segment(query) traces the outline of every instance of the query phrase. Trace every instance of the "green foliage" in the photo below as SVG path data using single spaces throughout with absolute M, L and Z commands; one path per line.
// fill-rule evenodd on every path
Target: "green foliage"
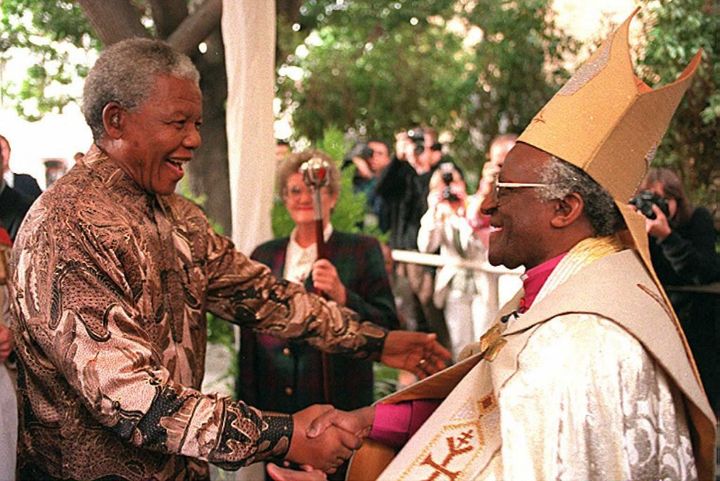
M 720 116 L 720 5 L 710 0 L 661 0 L 652 4 L 644 15 L 650 20 L 647 24 L 648 43 L 641 59 L 643 79 L 653 87 L 674 81 L 699 49 L 703 48 L 703 59 L 692 83 L 677 111 L 655 159 L 656 164 L 671 167 L 681 175 L 694 201 L 707 206 L 715 213 L 716 226 L 720 226 Z
M 398 378 L 399 370 L 376 362 L 373 364 L 374 378 L 374 400 L 378 400 L 397 391 L 398 389 Z
M 366 198 L 364 194 L 353 192 L 352 179 L 355 171 L 354 167 L 341 170 L 341 187 L 338 200 L 331 216 L 333 227 L 339 231 L 355 233 L 360 231 L 358 225 L 362 223 L 365 213 Z M 340 169 L 344 154 L 349 148 L 341 131 L 335 127 L 329 127 L 325 132 L 323 137 L 317 144 L 317 148 L 326 153 L 335 160 L 336 164 Z M 294 224 L 281 199 L 278 195 L 274 202 L 271 214 L 272 218 L 271 223 L 275 237 L 287 237 L 293 229 Z M 382 237 L 377 229 L 366 229 L 362 232 L 378 237 Z
M 446 29 L 444 18 L 451 16 L 451 1 L 420 2 L 368 1 L 364 2 L 346 2 L 342 8 L 318 14 L 317 28 L 304 44 L 308 55 L 290 54 L 279 71 L 278 94 L 286 109 L 294 109 L 293 122 L 297 134 L 316 142 L 322 137 L 325 126 L 333 122 L 344 131 L 353 131 L 361 135 L 390 139 L 395 130 L 422 123 L 437 126 L 451 124 L 455 117 L 452 107 L 461 104 L 468 90 L 463 63 L 456 60 L 455 56 L 465 56 L 461 48 L 461 38 Z M 297 84 L 288 75 L 288 66 L 301 68 L 306 74 Z M 429 23 L 428 18 L 436 15 L 438 23 Z M 309 16 L 314 9 L 308 8 L 306 12 Z
M 467 15 L 467 20 L 483 32 L 483 42 L 478 45 L 471 65 L 474 83 L 472 101 L 468 103 L 462 115 L 471 132 L 475 133 L 485 146 L 499 133 L 511 132 L 520 133 L 545 103 L 551 98 L 555 91 L 569 77 L 562 65 L 563 57 L 577 52 L 577 43 L 562 33 L 554 24 L 554 16 L 550 2 L 543 0 L 523 0 L 512 2 L 504 0 L 480 0 Z M 470 141 L 466 136 L 461 135 L 458 140 Z
M 99 48 L 99 44 L 77 2 L 62 0 L 3 0 L 0 4 L 1 19 L 0 42 L 0 62 L 19 55 L 30 56 L 34 62 L 28 69 L 26 77 L 19 86 L 5 81 L 2 87 L 2 95 L 13 100 L 19 115 L 30 120 L 37 120 L 46 112 L 62 112 L 64 106 L 73 101 L 79 92 L 74 92 L 69 86 L 73 80 L 87 75 L 88 56 Z
M 513 2 L 490 0 L 475 2 L 472 9 L 457 1 L 422 0 L 410 1 L 368 0 L 342 2 L 305 1 L 301 9 L 301 22 L 308 35 L 300 48 L 288 53 L 279 71 L 277 91 L 285 110 L 292 112 L 296 134 L 317 142 L 327 124 L 332 123 L 358 137 L 391 139 L 394 132 L 416 125 L 427 125 L 450 133 L 455 140 L 452 146 L 454 158 L 472 170 L 479 168 L 477 160 L 491 138 L 499 132 L 520 130 L 557 88 L 566 73 L 559 67 L 561 56 L 575 48 L 554 26 L 548 0 L 522 0 Z M 483 30 L 484 41 L 476 44 L 466 42 L 468 34 Z M 298 39 L 297 33 L 285 34 L 280 32 L 282 48 L 289 49 L 290 39 Z M 546 72 L 547 62 L 553 67 Z

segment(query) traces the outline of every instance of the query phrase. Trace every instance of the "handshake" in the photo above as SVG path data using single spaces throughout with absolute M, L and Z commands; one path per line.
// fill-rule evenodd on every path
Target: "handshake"
M 329 405 L 313 405 L 293 415 L 293 435 L 286 459 L 301 466 L 301 470 L 282 468 L 273 464 L 268 465 L 268 473 L 275 481 L 305 481 L 326 480 L 326 473 L 334 473 L 361 445 L 363 441 L 370 433 L 374 419 L 375 408 L 370 406 L 350 412 L 338 410 Z
M 293 433 L 285 460 L 300 466 L 302 470 L 287 469 L 273 464 L 268 465 L 268 473 L 275 481 L 313 481 L 326 479 L 325 473 L 334 473 L 361 445 L 363 441 L 370 433 L 375 416 L 375 406 L 364 407 L 350 412 L 338 410 L 329 405 L 314 405 L 293 414 Z M 446 367 L 451 358 L 449 352 L 437 342 L 435 334 L 401 331 L 389 331 L 379 360 L 386 365 L 412 372 L 420 378 L 424 378 L 441 370 Z

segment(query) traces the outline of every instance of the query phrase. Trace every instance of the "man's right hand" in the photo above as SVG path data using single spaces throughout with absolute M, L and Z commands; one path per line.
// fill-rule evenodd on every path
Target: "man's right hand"
M 333 473 L 346 460 L 351 456 L 354 450 L 359 448 L 362 443 L 362 438 L 354 434 L 338 428 L 334 426 L 313 438 L 307 437 L 307 430 L 312 421 L 329 411 L 335 411 L 331 405 L 313 405 L 293 415 L 293 433 L 286 459 L 295 463 L 303 465 L 311 465 L 325 472 Z
M 348 412 L 335 409 L 326 411 L 311 423 L 306 434 L 310 437 L 317 437 L 333 426 L 348 432 L 354 433 L 358 436 L 363 439 L 369 435 L 372 428 L 375 416 L 375 406 L 369 406 Z

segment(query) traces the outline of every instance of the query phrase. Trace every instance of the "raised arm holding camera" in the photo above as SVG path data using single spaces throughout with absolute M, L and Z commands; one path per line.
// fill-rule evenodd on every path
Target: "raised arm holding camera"
M 701 292 L 693 286 L 702 286 L 720 280 L 720 262 L 715 250 L 716 234 L 711 213 L 704 207 L 694 207 L 690 204 L 680 179 L 672 170 L 661 168 L 654 168 L 649 171 L 642 184 L 639 193 L 629 202 L 646 216 L 646 230 L 648 234 L 653 267 L 666 290 L 685 332 L 697 363 L 704 386 L 714 410 L 718 412 L 718 401 L 720 397 L 720 377 L 718 373 L 718 323 L 720 319 L 720 304 L 717 294 Z

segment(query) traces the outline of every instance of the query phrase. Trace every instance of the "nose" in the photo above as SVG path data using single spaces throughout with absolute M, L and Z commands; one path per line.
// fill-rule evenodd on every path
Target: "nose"
M 190 125 L 183 140 L 183 145 L 187 148 L 192 150 L 196 149 L 200 147 L 202 143 L 202 138 L 200 132 L 199 127 L 194 125 Z
M 484 198 L 481 204 L 480 209 L 481 213 L 485 215 L 492 215 L 496 211 L 498 206 L 496 196 L 491 193 Z
M 313 201 L 313 197 L 312 192 L 311 190 L 306 188 L 307 189 L 302 189 L 300 193 L 299 192 L 298 200 L 303 201 L 304 201 L 308 200 L 312 202 Z

